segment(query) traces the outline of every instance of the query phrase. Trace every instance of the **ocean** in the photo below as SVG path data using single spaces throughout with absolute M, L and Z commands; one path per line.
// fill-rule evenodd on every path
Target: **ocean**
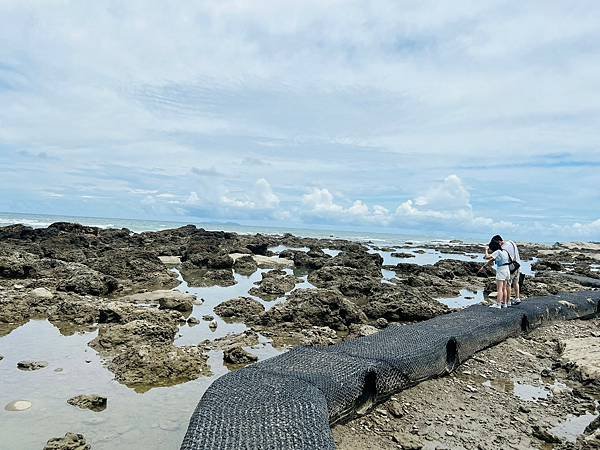
M 271 227 L 265 226 L 250 226 L 231 223 L 200 222 L 190 221 L 173 221 L 109 218 L 17 213 L 0 212 L 0 226 L 16 224 L 21 224 L 37 228 L 42 228 L 56 222 L 68 222 L 103 228 L 126 228 L 137 233 L 147 231 L 157 231 L 175 228 L 190 224 L 209 230 L 234 232 L 241 234 L 272 234 L 279 235 L 287 233 L 302 237 L 321 238 L 337 238 L 362 242 L 371 242 L 380 246 L 393 245 L 399 245 L 409 241 L 414 243 L 429 242 L 448 242 L 450 239 L 442 239 L 429 236 L 392 233 L 386 233 L 367 231 L 357 231 L 305 228 Z M 473 239 L 463 239 L 464 242 L 478 242 Z

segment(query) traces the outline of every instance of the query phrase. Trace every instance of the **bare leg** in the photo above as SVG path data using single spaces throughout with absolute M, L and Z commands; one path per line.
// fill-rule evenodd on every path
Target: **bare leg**
M 508 305 L 508 303 L 511 299 L 511 286 L 510 279 L 506 282 L 505 283 L 505 294 L 504 300 Z
M 498 280 L 496 281 L 497 285 L 497 302 L 500 307 L 504 302 L 505 286 L 504 287 L 505 282 L 503 281 Z
M 515 293 L 515 297 L 518 299 L 520 299 L 520 288 L 519 281 L 520 273 L 518 273 L 513 282 L 513 286 Z

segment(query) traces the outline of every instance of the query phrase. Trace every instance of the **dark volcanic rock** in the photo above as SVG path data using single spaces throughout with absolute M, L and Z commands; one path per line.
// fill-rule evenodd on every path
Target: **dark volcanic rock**
M 21 361 L 17 363 L 17 368 L 24 371 L 33 371 L 38 370 L 44 368 L 48 366 L 48 363 L 45 361 L 40 361 L 24 360 L 26 361 Z
M 327 326 L 336 330 L 346 330 L 349 325 L 355 323 L 364 323 L 368 320 L 365 315 L 356 304 L 347 299 L 337 291 L 333 290 L 298 289 L 289 296 L 288 300 L 273 307 L 263 315 L 262 323 L 266 325 L 275 325 L 288 322 L 301 327 L 306 327 L 314 325 Z
M 536 271 L 542 271 L 547 270 L 560 271 L 563 269 L 563 265 L 559 261 L 551 260 L 539 260 L 531 265 L 531 268 Z
M 178 311 L 183 312 L 191 312 L 193 308 L 193 300 L 191 296 L 187 296 L 185 295 L 173 296 L 167 296 L 160 299 L 159 300 L 160 309 L 165 309 Z
M 235 271 L 243 275 L 248 276 L 254 273 L 258 268 L 257 264 L 254 260 L 251 255 L 246 255 L 240 257 L 236 259 L 233 266 Z
M 250 353 L 240 346 L 236 346 L 228 349 L 224 351 L 223 359 L 225 363 L 236 365 L 243 365 L 248 364 L 254 362 L 258 360 L 257 356 Z
M 156 253 L 150 251 L 135 249 L 112 249 L 102 252 L 98 257 L 87 259 L 86 264 L 93 269 L 116 278 L 130 281 L 134 284 L 140 284 L 158 286 L 173 286 L 177 284 L 173 273 L 168 271 L 167 267 L 161 262 Z
M 249 297 L 240 297 L 228 300 L 218 305 L 214 309 L 215 313 L 224 318 L 241 321 L 248 323 L 252 323 L 257 322 L 265 310 L 264 306 L 256 300 Z
M 107 367 L 115 373 L 115 377 L 118 381 L 139 391 L 143 392 L 154 386 L 168 386 L 192 380 L 203 374 L 208 375 L 210 371 L 206 363 L 208 358 L 200 347 L 178 347 L 171 345 L 166 346 L 142 345 L 134 348 L 124 347 L 112 358 Z
M 416 255 L 412 253 L 402 252 L 395 252 L 391 253 L 392 258 L 393 257 L 402 258 L 412 258 L 416 257 Z
M 101 354 L 108 362 L 108 368 L 114 373 L 117 380 L 139 391 L 144 391 L 154 386 L 164 386 L 171 385 L 197 378 L 200 374 L 210 372 L 206 363 L 208 358 L 200 347 L 177 347 L 172 343 L 178 328 L 175 324 L 162 322 L 158 323 L 153 323 L 143 320 L 135 320 L 124 324 L 104 325 L 100 327 L 98 337 L 89 344 Z
M 199 268 L 188 261 L 185 261 L 181 267 L 181 273 L 185 281 L 192 287 L 224 286 L 231 286 L 235 284 L 235 278 L 231 269 L 209 269 Z
M 246 245 L 246 249 L 247 247 L 253 254 L 258 255 L 268 256 L 268 243 L 251 243 Z
M 0 252 L 0 278 L 28 278 L 33 276 L 37 273 L 36 268 L 38 258 L 34 255 L 22 252 L 5 252 L 4 254 Z
M 118 281 L 112 276 L 103 274 L 84 265 L 76 263 L 71 263 L 60 269 L 67 277 L 58 283 L 57 290 L 69 292 L 73 292 L 84 295 L 88 294 L 97 296 L 110 294 L 118 289 L 119 285 Z
M 83 299 L 66 299 L 58 301 L 55 305 L 49 307 L 47 312 L 49 320 L 53 323 L 67 321 L 71 323 L 80 325 L 87 324 L 92 324 L 98 321 L 100 305 Z
M 67 432 L 64 437 L 58 438 L 52 438 L 48 440 L 43 450 L 90 450 L 91 448 L 89 444 L 87 444 L 85 439 L 83 435 Z
M 334 289 L 338 290 L 347 297 L 363 297 L 371 295 L 381 287 L 381 271 L 375 277 L 370 271 L 366 271 L 352 267 L 326 265 L 321 268 L 310 273 L 308 277 L 308 281 L 319 288 Z
M 380 293 L 372 298 L 363 309 L 367 316 L 373 319 L 378 319 L 383 318 L 389 321 L 420 321 L 429 319 L 441 314 L 449 312 L 449 308 L 445 305 L 432 298 L 419 294 L 418 290 L 402 289 L 392 289 Z
M 107 405 L 107 399 L 108 398 L 93 394 L 91 395 L 79 395 L 71 398 L 66 402 L 69 404 L 77 407 L 81 409 L 88 409 L 97 412 L 103 411 Z
M 100 327 L 98 335 L 89 345 L 97 350 L 104 349 L 112 349 L 121 346 L 133 347 L 139 344 L 145 344 L 145 343 L 157 345 L 167 344 L 172 342 L 178 327 L 174 324 L 164 323 L 153 323 L 143 320 L 134 320 L 124 324 L 105 325 Z
M 288 275 L 284 270 L 275 269 L 262 274 L 262 279 L 257 287 L 254 287 L 248 292 L 252 295 L 268 299 L 273 299 L 281 296 L 290 291 L 295 287 L 296 279 L 293 275 Z

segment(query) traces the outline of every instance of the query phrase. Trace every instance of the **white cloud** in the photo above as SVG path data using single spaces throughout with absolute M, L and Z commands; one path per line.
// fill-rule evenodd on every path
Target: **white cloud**
M 203 203 L 202 202 L 202 201 L 198 194 L 194 191 L 190 192 L 186 200 L 185 201 L 185 205 L 190 206 L 197 206 Z
M 303 196 L 304 216 L 308 221 L 315 218 L 334 220 L 341 223 L 366 224 L 375 224 L 381 226 L 407 227 L 424 226 L 446 230 L 473 230 L 480 229 L 488 232 L 496 229 L 513 230 L 517 227 L 508 221 L 496 221 L 491 218 L 475 215 L 470 200 L 470 193 L 458 175 L 449 175 L 442 182 L 430 186 L 425 193 L 413 199 L 409 199 L 399 205 L 393 213 L 386 208 L 380 205 L 369 206 L 361 200 L 356 200 L 348 208 L 336 202 L 334 196 L 329 190 L 322 188 L 314 188 L 308 193 Z
M 486 2 L 373 0 L 368 2 L 293 0 L 183 2 L 177 9 L 157 0 L 83 2 L 2 0 L 0 10 L 0 210 L 23 209 L 60 213 L 62 207 L 77 214 L 79 205 L 67 199 L 87 194 L 85 214 L 139 217 L 145 212 L 195 212 L 220 218 L 267 217 L 287 222 L 293 218 L 380 226 L 497 227 L 509 216 L 525 230 L 534 229 L 534 214 L 553 218 L 564 212 L 575 225 L 546 226 L 555 232 L 595 234 L 588 206 L 598 203 L 600 100 L 600 29 L 597 24 L 600 2 L 589 2 L 581 9 L 557 2 L 491 0 Z M 458 175 L 432 187 L 424 183 L 451 173 Z M 42 192 L 55 190 L 59 179 L 61 197 L 48 198 Z M 302 197 L 305 186 L 321 186 L 328 185 Z M 140 212 L 141 199 L 147 208 Z
M 239 193 L 236 195 L 229 193 L 222 196 L 220 200 L 222 205 L 230 208 L 246 210 L 273 210 L 279 206 L 279 198 L 273 191 L 268 181 L 263 178 L 257 180 L 252 191 L 245 193 Z
M 345 207 L 335 202 L 333 194 L 326 189 L 322 188 L 313 188 L 311 191 L 303 196 L 302 200 L 304 208 L 303 212 L 303 216 L 309 220 L 314 219 L 328 219 L 344 223 L 388 225 L 390 216 L 387 209 L 379 205 L 369 208 L 363 201 L 359 200 L 354 201 L 351 206 Z

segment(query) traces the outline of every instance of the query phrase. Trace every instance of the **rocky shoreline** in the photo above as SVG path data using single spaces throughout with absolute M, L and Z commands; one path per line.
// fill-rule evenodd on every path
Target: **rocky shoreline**
M 296 345 L 327 345 L 372 333 L 392 322 L 422 321 L 452 310 L 437 299 L 458 296 L 462 288 L 489 292 L 494 289 L 493 272 L 477 273 L 482 246 L 459 242 L 418 244 L 408 242 L 388 248 L 342 240 L 306 238 L 293 236 L 249 235 L 201 230 L 191 225 L 171 230 L 137 233 L 124 229 L 102 229 L 68 223 L 55 223 L 41 230 L 19 225 L 0 227 L 0 338 L 32 319 L 46 318 L 65 335 L 97 329 L 99 335 L 88 344 L 99 354 L 117 381 L 142 393 L 154 387 L 174 385 L 211 374 L 209 352 L 220 351 L 228 368 L 234 370 L 258 359 L 246 349 L 265 338 L 282 351 Z M 529 296 L 590 289 L 600 284 L 600 246 L 561 244 L 550 246 L 521 244 L 521 255 L 531 260 L 535 274 L 527 278 L 523 294 Z M 235 287 L 239 276 L 249 277 L 260 269 L 260 278 L 244 295 L 227 299 L 201 314 L 203 299 L 174 288 L 181 284 L 180 275 L 188 287 Z M 183 326 L 194 326 L 205 320 L 214 331 L 218 321 L 244 324 L 243 332 L 181 346 L 175 342 Z M 415 263 L 420 253 L 436 251 L 440 259 L 432 264 Z M 448 259 L 441 255 L 454 255 L 463 259 Z

